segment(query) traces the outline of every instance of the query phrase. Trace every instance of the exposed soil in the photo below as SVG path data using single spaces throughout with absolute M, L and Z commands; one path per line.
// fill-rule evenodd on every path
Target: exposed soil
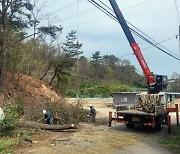
M 32 102 L 49 102 L 47 101 L 53 102 L 57 101 L 61 99 L 61 94 L 56 91 L 49 85 L 42 81 L 34 78 L 30 76 L 22 74 L 17 74 L 17 73 L 13 75 L 10 73 L 6 73 L 5 81 L 4 85 L 5 85 L 3 93 L 0 93 L 0 106 L 2 106 L 8 103 L 9 102 L 13 102 L 18 99 L 16 98 L 22 97 L 27 104 L 31 103 Z

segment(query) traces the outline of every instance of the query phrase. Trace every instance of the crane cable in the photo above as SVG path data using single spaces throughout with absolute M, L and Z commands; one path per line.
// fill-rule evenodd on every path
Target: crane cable
M 147 35 L 145 33 L 146 37 L 148 37 L 156 43 L 154 43 L 152 42 L 140 34 L 136 31 L 131 28 L 129 29 L 136 35 L 148 43 L 160 50 L 166 54 L 174 58 L 175 58 L 175 59 L 180 61 L 180 58 L 178 58 L 164 50 L 158 46 L 156 46 L 160 44 L 154 40 Z M 88 0 L 88 1 L 103 12 L 107 15 L 114 20 L 119 23 L 119 21 L 118 21 L 116 16 L 111 13 L 106 9 L 103 7 L 98 3 L 93 0 Z M 108 6 L 104 4 L 106 7 L 112 11 L 112 9 L 108 7 Z M 164 47 L 161 45 L 164 49 L 166 47 Z M 128 23 L 130 22 L 125 21 Z M 140 29 L 139 31 L 141 32 Z M 133 27 L 135 27 L 134 25 Z

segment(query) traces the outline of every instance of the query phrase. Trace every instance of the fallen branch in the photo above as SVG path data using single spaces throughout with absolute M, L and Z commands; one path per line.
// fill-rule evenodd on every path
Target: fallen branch
M 23 127 L 36 129 L 49 130 L 54 131 L 58 131 L 70 129 L 77 129 L 77 126 L 73 124 L 59 125 L 42 124 L 41 123 L 33 122 L 26 122 L 18 121 L 17 124 L 19 127 Z

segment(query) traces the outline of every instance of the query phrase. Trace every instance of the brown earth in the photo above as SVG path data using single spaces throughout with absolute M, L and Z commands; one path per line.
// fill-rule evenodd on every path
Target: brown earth
M 24 99 L 25 103 L 40 102 L 49 102 L 47 101 L 53 102 L 57 101 L 61 99 L 61 94 L 56 91 L 49 85 L 42 81 L 34 78 L 30 76 L 22 74 L 17 74 L 17 73 L 12 76 L 12 74 L 10 73 L 6 73 L 5 80 L 4 92 L 2 93 L 0 93 L 0 106 L 4 106 L 2 105 L 11 102 L 12 104 L 17 98 L 21 97 Z

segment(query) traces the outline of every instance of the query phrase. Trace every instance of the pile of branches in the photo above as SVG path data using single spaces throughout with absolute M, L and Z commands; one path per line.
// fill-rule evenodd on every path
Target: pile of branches
M 77 102 L 76 102 L 73 104 L 71 104 L 67 103 L 65 99 L 61 99 L 60 101 L 56 102 L 51 102 L 35 103 L 27 104 L 25 107 L 25 114 L 24 116 L 25 120 L 32 121 L 34 121 L 42 123 L 44 122 L 44 116 L 42 112 L 44 109 L 52 112 L 55 123 L 60 124 L 69 124 L 83 122 L 89 121 L 87 116 L 89 112 L 88 110 L 83 109 L 82 105 L 81 105 Z

